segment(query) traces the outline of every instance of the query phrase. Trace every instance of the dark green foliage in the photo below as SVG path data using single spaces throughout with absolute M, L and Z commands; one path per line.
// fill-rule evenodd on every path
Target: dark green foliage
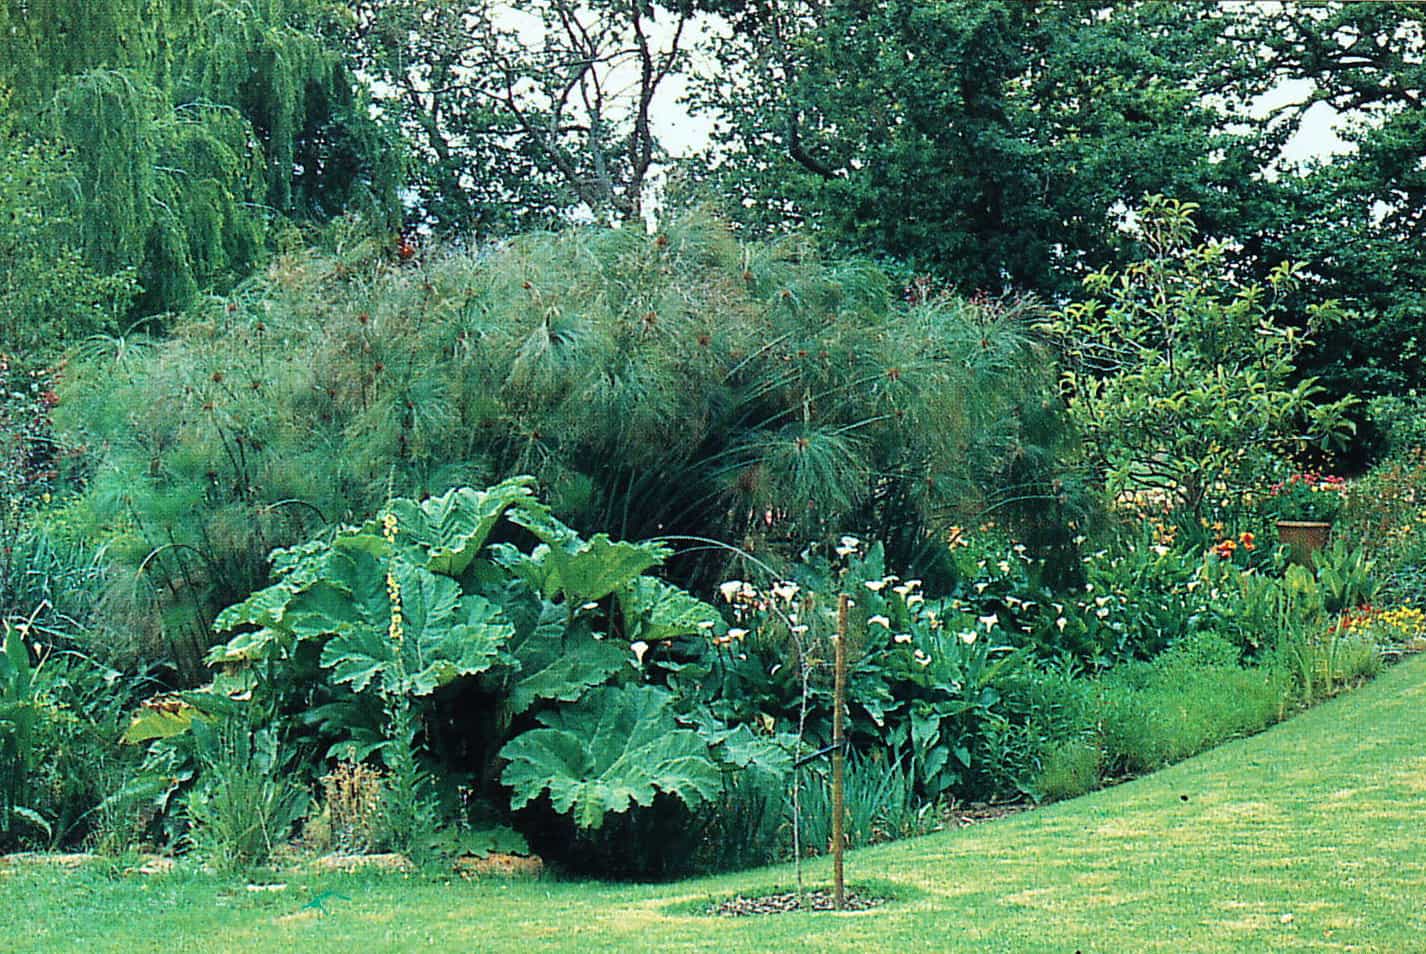
M 895 760 L 884 751 L 874 750 L 865 755 L 854 753 L 847 759 L 844 778 L 846 814 L 844 832 L 849 847 L 860 847 L 912 836 L 931 830 L 936 820 L 932 806 L 917 795 L 912 771 L 901 761 Z M 822 854 L 830 852 L 832 807 L 830 772 L 823 766 L 817 770 L 807 770 L 805 787 L 799 795 L 802 845 L 806 854 Z
M 123 270 L 100 272 L 86 259 L 75 210 L 74 185 L 63 150 L 49 143 L 27 144 L 9 114 L 0 118 L 0 234 L 0 354 L 26 356 L 28 364 L 58 354 L 59 343 L 102 331 L 112 331 L 117 318 L 126 311 L 134 294 L 133 274 Z M 10 105 L 0 85 L 0 112 L 7 112 Z
M 230 284 L 252 269 L 269 240 L 271 226 L 282 221 L 321 221 L 350 210 L 374 213 L 379 222 L 396 210 L 396 148 L 368 115 L 361 93 L 332 42 L 341 14 L 322 0 L 168 2 L 137 0 L 101 5 L 63 0 L 44 4 L 9 2 L 0 7 L 0 32 L 7 36 L 7 55 L 0 63 L 0 89 L 12 91 L 31 149 L 53 141 L 59 148 L 64 209 L 70 212 L 73 247 L 99 275 L 136 279 L 142 290 L 136 314 L 150 315 L 185 306 L 202 289 Z
M 50 415 L 58 402 L 55 375 L 0 353 L 0 618 L 46 616 L 51 611 L 61 612 L 84 604 L 93 595 L 94 546 L 62 539 L 32 524 L 81 469 L 75 450 L 55 436 Z
M 116 744 L 135 699 L 150 688 L 142 674 L 116 672 L 76 653 L 57 651 L 30 623 L 5 624 L 0 649 L 0 849 L 103 846 L 111 835 L 125 840 L 133 833 L 105 806 L 109 796 L 124 784 L 136 768 L 136 757 Z
M 151 758 L 196 750 L 196 787 L 184 795 L 199 833 L 206 824 L 224 842 L 243 840 L 253 857 L 285 824 L 287 798 L 274 776 L 240 752 L 239 765 L 203 761 L 204 738 L 242 698 L 247 717 L 338 758 L 379 760 L 386 771 L 384 821 L 403 850 L 422 852 L 438 822 L 458 819 L 473 797 L 508 805 L 538 844 L 569 828 L 586 840 L 612 816 L 646 816 L 626 824 L 687 823 L 743 772 L 759 772 L 778 782 L 790 763 L 776 741 L 722 725 L 705 711 L 697 693 L 661 685 L 670 670 L 708 671 L 698 621 L 725 628 L 713 610 L 688 597 L 650 601 L 640 576 L 669 556 L 661 545 L 581 538 L 532 498 L 533 479 L 522 476 L 481 492 L 462 488 L 423 502 L 397 498 L 377 519 L 275 554 L 275 582 L 219 615 L 217 626 L 238 633 L 209 657 L 221 670 L 209 690 L 181 695 L 172 705 L 147 705 L 125 736 L 130 742 L 157 739 Z M 642 632 L 662 634 L 662 666 L 643 666 L 648 644 L 630 640 L 629 620 Z M 488 541 L 493 532 L 519 537 L 521 528 L 540 542 L 530 549 Z M 254 817 L 231 796 L 230 783 L 249 796 Z M 625 862 L 638 871 L 639 856 L 625 847 Z
M 1257 10 L 1243 22 L 1239 41 L 1264 52 L 1264 64 L 1276 75 L 1311 80 L 1310 91 L 1269 119 L 1275 139 L 1289 135 L 1307 108 L 1327 102 L 1347 119 L 1335 131 L 1348 144 L 1341 154 L 1315 163 L 1276 184 L 1277 197 L 1263 216 L 1239 230 L 1250 256 L 1305 262 L 1315 279 L 1312 294 L 1339 298 L 1361 312 L 1354 320 L 1331 331 L 1307 361 L 1306 372 L 1319 375 L 1333 394 L 1401 393 L 1426 384 L 1421 374 L 1421 321 L 1426 312 L 1426 256 L 1426 167 L 1422 163 L 1426 108 L 1426 8 L 1411 2 L 1333 3 L 1297 10 L 1292 4 Z
M 1234 14 L 1219 7 L 1133 2 L 1099 7 L 1078 3 L 977 0 L 960 3 L 808 3 L 796 0 L 742 5 L 729 14 L 736 27 L 717 43 L 718 69 L 701 88 L 702 103 L 719 111 L 711 173 L 694 164 L 689 171 L 728 198 L 729 212 L 758 229 L 803 223 L 847 246 L 909 262 L 965 290 L 1013 288 L 1055 292 L 1079 269 L 1112 262 L 1122 241 L 1114 232 L 1121 204 L 1160 191 L 1229 211 L 1233 203 L 1219 191 L 1255 168 L 1251 135 L 1224 131 L 1220 109 L 1239 104 L 1232 80 L 1254 66 L 1251 55 L 1219 40 Z M 1221 108 L 1204 98 L 1216 93 Z
M 211 722 L 197 720 L 192 727 L 193 747 L 197 755 L 199 781 L 185 796 L 182 808 L 190 824 L 189 839 L 204 861 L 221 871 L 240 872 L 269 863 L 276 848 L 284 844 L 307 807 L 309 797 L 295 775 L 297 753 L 284 749 L 275 726 L 257 725 L 239 716 Z
M 262 280 L 189 313 L 171 340 L 148 349 L 123 340 L 95 346 L 71 367 L 64 420 L 71 433 L 105 452 L 86 496 L 97 525 L 117 530 L 110 624 L 147 635 L 149 648 L 192 657 L 217 606 L 239 599 L 262 583 L 268 550 L 299 541 L 324 524 L 376 509 L 390 492 L 418 496 L 527 470 L 539 478 L 562 517 L 578 528 L 636 538 L 679 534 L 732 542 L 774 558 L 846 529 L 884 535 L 899 560 L 911 566 L 936 563 L 938 528 L 992 506 L 1006 513 L 1070 514 L 1075 503 L 1053 484 L 1061 442 L 1046 354 L 1028 327 L 1033 310 L 936 299 L 909 305 L 893 302 L 885 275 L 860 262 L 823 264 L 797 242 L 740 246 L 716 223 L 692 216 L 651 236 L 634 229 L 586 230 L 528 237 L 477 254 L 432 248 L 419 264 L 394 265 L 373 245 L 336 236 L 334 250 L 285 258 Z M 674 563 L 676 577 L 706 588 L 721 579 L 727 555 L 707 550 Z

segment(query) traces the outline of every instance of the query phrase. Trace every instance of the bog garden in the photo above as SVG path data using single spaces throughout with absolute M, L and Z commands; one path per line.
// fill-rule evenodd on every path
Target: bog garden
M 9 464 L 17 489 L 6 564 L 6 838 L 11 848 L 149 847 L 238 866 L 266 865 L 292 851 L 395 851 L 426 858 L 530 852 L 574 872 L 645 877 L 744 866 L 827 849 L 830 813 L 826 761 L 803 758 L 828 746 L 837 597 L 849 594 L 848 839 L 862 845 L 934 829 L 949 806 L 1067 798 L 1251 733 L 1376 674 L 1386 661 L 1420 647 L 1422 531 L 1419 452 L 1408 448 L 1351 481 L 1302 469 L 1294 455 L 1350 436 L 1346 405 L 1289 378 L 1310 332 L 1276 328 L 1264 290 L 1213 272 L 1216 246 L 1195 243 L 1191 206 L 1155 199 L 1141 213 L 1161 255 L 1088 280 L 1084 299 L 1057 310 L 1027 302 L 899 301 L 877 268 L 734 240 L 718 222 L 693 216 L 650 236 L 625 230 L 530 237 L 492 254 L 431 247 L 420 263 L 400 262 L 371 242 L 289 255 L 235 295 L 196 307 L 163 342 L 94 341 L 70 357 L 56 381 L 18 377 L 10 401 L 28 417 Z M 1278 530 L 1309 520 L 1331 525 L 1329 542 L 1308 551 Z M 1172 367 L 1155 332 L 1175 341 Z
M 3 69 L 0 293 L 0 851 L 149 859 L 258 883 L 329 859 L 375 858 L 436 877 L 501 865 L 552 879 L 661 880 L 797 862 L 828 853 L 840 817 L 847 847 L 875 846 L 1120 785 L 1346 696 L 1426 645 L 1426 442 L 1418 356 L 1421 173 L 1401 124 L 1421 121 L 1417 97 L 1378 111 L 1354 69 L 1420 85 L 1421 14 L 1394 4 L 1327 5 L 1302 21 L 1271 10 L 1194 15 L 1188 31 L 1159 5 L 1130 3 L 1081 22 L 1068 6 L 985 2 L 914 12 L 856 6 L 537 4 L 547 31 L 535 41 L 478 4 L 170 4 L 148 21 L 121 3 L 100 5 L 133 39 L 115 49 L 61 32 L 69 5 L 6 4 L 0 22 L 18 39 Z M 703 16 L 737 27 L 705 38 L 707 58 L 749 70 L 746 102 L 695 76 L 688 102 L 723 111 L 707 151 L 677 161 L 655 150 L 646 109 L 687 51 L 657 32 Z M 1358 117 L 1356 151 L 1275 175 L 1286 127 L 1231 111 L 1297 73 L 1311 73 L 1325 101 Z M 915 35 L 964 39 L 934 55 L 966 72 L 955 90 L 895 71 L 859 44 L 905 51 Z M 602 114 L 600 70 L 629 54 L 642 64 L 643 112 Z M 1316 38 L 1398 37 L 1404 48 L 1371 64 L 1301 59 Z M 796 95 L 783 171 L 757 150 L 783 95 Z M 898 123 L 882 129 L 836 73 L 875 76 Z M 627 33 L 630 51 L 590 51 L 560 87 L 551 55 Z M 974 145 L 941 138 L 931 115 L 986 131 Z M 453 72 L 495 56 L 529 81 Z M 1050 114 L 1097 84 L 1079 119 Z M 797 79 L 780 94 L 759 70 Z

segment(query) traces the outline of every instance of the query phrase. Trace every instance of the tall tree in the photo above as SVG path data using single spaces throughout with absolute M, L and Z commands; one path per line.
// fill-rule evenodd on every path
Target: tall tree
M 230 282 L 246 273 L 264 246 L 268 226 L 278 220 L 320 220 L 356 207 L 389 215 L 395 210 L 398 166 L 391 138 L 367 115 L 363 95 L 332 40 L 342 32 L 340 9 L 321 0 L 118 0 L 100 5 L 79 0 L 5 0 L 0 5 L 0 33 L 8 41 L 0 63 L 0 88 L 11 89 L 22 127 L 33 142 L 53 141 L 67 164 L 76 238 L 88 264 L 104 274 L 132 269 L 142 287 L 138 313 L 151 314 L 179 308 L 202 288 Z
M 417 155 L 418 200 L 436 227 L 490 232 L 549 222 L 579 209 L 601 220 L 629 220 L 641 214 L 659 150 L 651 119 L 655 98 L 682 58 L 691 5 L 683 0 L 533 0 L 523 3 L 404 0 L 366 0 L 358 5 L 358 59 L 411 139 Z
M 1254 136 L 1223 129 L 1224 110 L 1243 97 L 1253 58 L 1242 49 L 1217 42 L 1231 15 L 1205 4 L 1188 17 L 1180 5 L 1159 3 L 1104 4 L 991 0 L 868 4 L 852 0 L 770 0 L 729 11 L 733 28 L 717 49 L 717 70 L 701 82 L 699 100 L 719 118 L 707 181 L 749 227 L 771 229 L 790 221 L 809 223 L 839 242 L 913 262 L 970 289 L 1017 287 L 1056 292 L 1067 287 L 1066 272 L 1105 263 L 1121 240 L 1117 216 L 1145 192 L 1161 192 L 1199 201 L 1206 224 L 1215 229 L 1254 162 Z
M 1359 311 L 1357 318 L 1324 335 L 1321 347 L 1308 356 L 1307 366 L 1335 392 L 1386 393 L 1426 387 L 1421 357 L 1426 351 L 1426 120 L 1426 7 L 1406 1 L 1279 6 L 1267 9 L 1242 36 L 1261 50 L 1274 75 L 1301 81 L 1304 94 L 1276 110 L 1267 123 L 1288 132 L 1296 129 L 1306 111 L 1321 101 L 1333 106 L 1343 119 L 1337 132 L 1346 142 L 1343 153 L 1283 174 L 1275 184 L 1279 197 L 1262 220 L 1241 231 L 1246 247 L 1262 259 L 1290 258 L 1306 264 L 1314 295 L 1341 299 Z

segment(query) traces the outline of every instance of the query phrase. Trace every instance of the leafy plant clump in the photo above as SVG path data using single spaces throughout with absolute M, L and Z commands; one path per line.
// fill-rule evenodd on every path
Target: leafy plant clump
M 1195 205 L 1152 195 L 1139 211 L 1135 232 L 1147 254 L 1122 270 L 1097 272 L 1084 279 L 1086 299 L 1066 306 L 1045 326 L 1058 337 L 1066 368 L 1062 384 L 1071 416 L 1084 433 L 1087 463 L 1104 476 L 1111 497 L 1149 491 L 1200 517 L 1213 502 L 1251 491 L 1280 459 L 1314 446 L 1323 451 L 1342 445 L 1356 427 L 1346 412 L 1358 401 L 1350 396 L 1330 401 L 1314 378 L 1299 379 L 1295 368 L 1317 329 L 1342 317 L 1337 302 L 1327 301 L 1309 307 L 1310 323 L 1305 331 L 1282 319 L 1278 300 L 1299 282 L 1301 268 L 1286 262 L 1273 270 L 1266 286 L 1240 283 L 1231 272 L 1222 243 L 1196 244 Z
M 174 751 L 174 732 L 187 736 L 239 707 L 271 710 L 291 747 L 326 752 L 326 760 L 375 763 L 392 844 L 419 851 L 438 823 L 475 824 L 491 812 L 512 819 L 538 840 L 541 824 L 567 827 L 578 839 L 598 831 L 609 817 L 654 809 L 684 817 L 713 800 L 747 767 L 784 775 L 790 762 L 777 740 L 718 722 L 695 691 L 668 678 L 679 659 L 695 664 L 703 653 L 704 631 L 727 629 L 715 610 L 646 573 L 669 555 L 661 545 L 579 537 L 534 499 L 532 478 L 514 478 L 482 492 L 462 488 L 423 502 L 394 499 L 379 517 L 274 555 L 275 582 L 221 613 L 217 625 L 236 634 L 208 657 L 220 671 L 207 691 L 183 694 L 173 706 L 142 709 L 128 735 L 131 742 L 155 738 L 155 758 Z M 243 852 L 260 859 L 270 832 L 290 826 L 290 797 L 271 775 L 255 771 L 257 750 L 240 759 L 200 763 L 188 810 L 202 831 L 237 829 L 232 791 L 248 792 L 247 808 L 265 813 L 244 831 Z M 332 803 L 333 837 L 370 840 L 371 811 Z M 643 653 L 657 642 L 665 665 L 644 665 Z M 538 540 L 528 551 L 492 535 Z M 266 752 L 264 766 L 278 766 L 277 756 Z M 520 811 L 536 802 L 546 813 Z

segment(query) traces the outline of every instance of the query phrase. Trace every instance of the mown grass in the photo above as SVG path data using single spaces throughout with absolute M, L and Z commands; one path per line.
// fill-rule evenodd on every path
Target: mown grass
M 714 919 L 694 913 L 705 899 L 788 884 L 792 871 L 784 867 L 661 885 L 437 880 L 393 875 L 292 877 L 283 892 L 251 893 L 240 883 L 182 870 L 159 876 L 116 875 L 94 866 L 75 871 L 0 866 L 0 951 L 407 951 L 429 948 L 453 951 L 913 951 L 1036 952 L 1426 951 L 1426 856 L 1420 836 L 1426 818 L 1426 658 L 1396 666 L 1373 683 L 1250 739 L 1239 740 L 1148 777 L 1007 820 L 855 852 L 847 859 L 850 876 L 896 893 L 900 899 L 873 912 Z M 810 865 L 812 878 L 826 879 L 827 865 Z

